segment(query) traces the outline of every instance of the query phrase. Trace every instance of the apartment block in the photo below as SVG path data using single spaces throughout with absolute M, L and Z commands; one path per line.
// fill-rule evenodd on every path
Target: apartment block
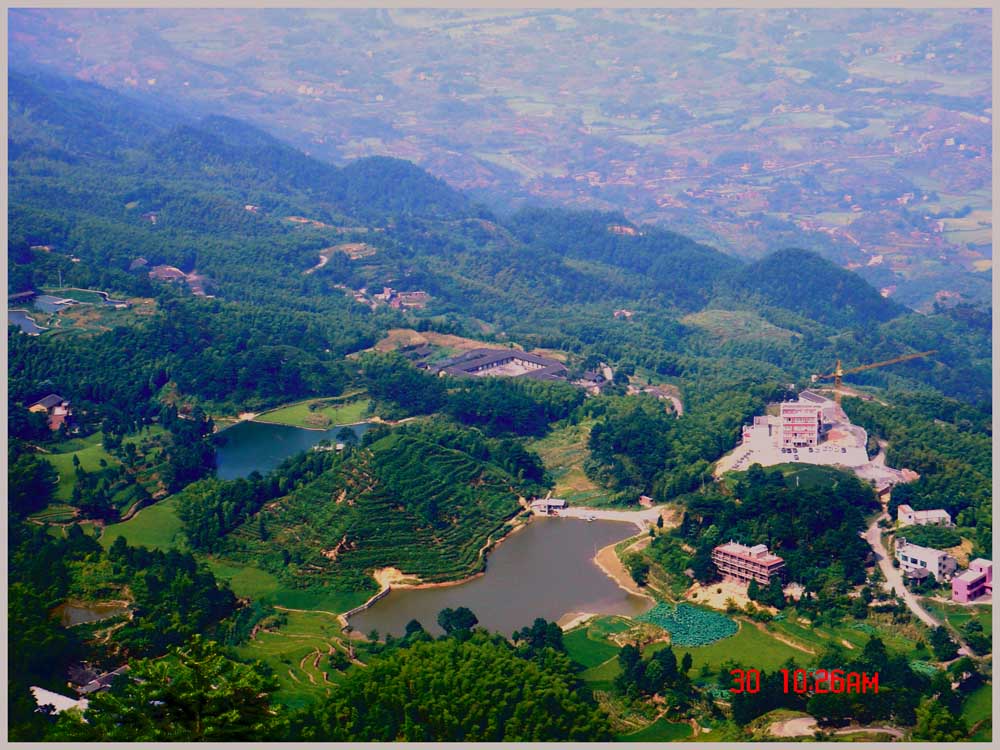
M 712 560 L 722 577 L 745 583 L 755 579 L 759 584 L 768 584 L 772 576 L 779 575 L 786 564 L 782 558 L 770 553 L 766 545 L 760 544 L 751 547 L 731 541 L 729 543 L 715 547 L 712 552 Z

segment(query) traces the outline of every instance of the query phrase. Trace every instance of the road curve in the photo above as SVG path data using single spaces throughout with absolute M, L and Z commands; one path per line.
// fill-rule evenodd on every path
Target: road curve
M 880 531 L 878 524 L 883 518 L 888 518 L 887 514 L 883 513 L 875 518 L 864 534 L 864 538 L 872 548 L 881 570 L 886 580 L 884 586 L 887 591 L 894 592 L 900 595 L 911 611 L 922 621 L 930 627 L 938 627 L 942 624 L 928 613 L 921 605 L 916 597 L 905 588 L 901 570 L 893 567 L 891 559 L 882 542 Z

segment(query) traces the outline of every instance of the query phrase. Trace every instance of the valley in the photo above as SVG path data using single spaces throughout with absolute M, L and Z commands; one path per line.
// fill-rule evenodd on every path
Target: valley
M 534 182 L 528 194 L 566 200 L 496 211 L 484 202 L 497 186 L 485 172 L 446 182 L 414 163 L 383 155 L 342 130 L 336 167 L 244 121 L 139 94 L 139 89 L 195 83 L 193 98 L 209 90 L 202 63 L 136 76 L 125 53 L 113 71 L 131 94 L 29 66 L 9 72 L 8 403 L 10 735 L 24 741 L 528 741 L 692 740 L 753 743 L 781 734 L 957 741 L 990 737 L 991 592 L 992 508 L 992 308 L 975 292 L 927 305 L 943 288 L 933 268 L 904 293 L 882 293 L 902 280 L 851 267 L 862 256 L 803 234 L 726 254 L 714 242 L 731 215 L 692 232 L 703 190 L 723 191 L 722 171 L 757 181 L 818 165 L 748 162 L 721 150 L 682 204 L 663 212 L 638 210 L 649 174 L 629 174 L 596 206 L 546 184 L 611 182 L 555 149 L 569 171 L 560 176 L 536 154 L 507 155 L 502 144 L 470 149 Z M 461 44 L 481 25 L 500 36 L 540 26 L 588 27 L 607 14 L 392 14 L 384 37 L 369 45 L 387 105 L 399 102 L 403 61 L 383 65 L 379 51 L 406 22 Z M 828 107 L 753 114 L 753 129 L 799 139 L 805 130 L 872 129 L 873 149 L 898 123 L 855 123 L 831 95 Z M 886 691 L 876 697 L 780 689 L 780 670 L 822 665 L 879 674 Z M 597 104 L 582 92 L 582 127 L 615 140 L 658 136 L 612 100 Z M 812 209 L 851 235 L 896 193 L 828 203 L 832 184 L 810 190 Z M 945 133 L 972 154 L 947 187 L 972 202 L 981 188 L 979 126 L 963 122 Z M 114 44 L 171 57 L 161 40 L 193 34 L 178 15 L 175 25 L 120 36 Z M 643 113 L 680 133 L 744 127 L 663 107 Z M 767 73 L 782 84 L 830 76 L 800 50 Z M 42 10 L 19 14 L 15 43 L 36 51 L 52 16 Z M 744 59 L 747 36 L 692 29 L 688 42 L 711 37 L 721 60 Z M 878 46 L 837 66 L 871 84 L 889 51 Z M 184 719 L 203 694 L 166 690 L 170 684 L 214 685 L 210 722 Z M 528 88 L 503 99 L 526 123 L 551 105 Z M 85 711 L 37 712 L 39 690 L 87 701 Z M 980 209 L 940 218 L 949 233 L 985 230 Z M 365 87 L 348 69 L 337 88 L 301 94 L 315 98 L 354 96 Z M 761 691 L 732 693 L 734 668 L 760 671 Z M 978 42 L 978 31 L 947 28 L 934 44 Z M 955 70 L 956 97 L 976 97 L 979 79 Z M 419 140 L 407 141 L 427 168 L 443 162 Z M 846 368 L 838 393 L 812 377 L 832 370 Z M 118 14 L 77 49 L 132 22 Z M 599 69 L 618 70 L 598 39 L 592 40 Z M 49 52 L 54 69 L 74 65 L 62 47 Z M 908 152 L 892 156 L 919 174 L 929 171 Z M 901 139 L 915 149 L 938 139 L 925 132 Z M 304 110 L 292 105 L 286 127 L 304 128 Z M 600 162 L 627 169 L 610 142 Z M 928 554 L 955 567 L 918 571 Z M 850 149 L 829 157 L 830 168 L 861 155 Z M 70 31 L 90 12 L 57 16 Z M 793 24 L 778 37 L 798 49 Z M 695 72 L 679 57 L 677 81 Z M 433 65 L 406 75 L 434 79 Z M 936 79 L 935 64 L 911 63 Z

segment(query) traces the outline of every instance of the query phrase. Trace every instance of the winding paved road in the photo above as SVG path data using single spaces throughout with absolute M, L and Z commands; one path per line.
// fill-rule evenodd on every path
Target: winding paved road
M 887 513 L 882 513 L 874 519 L 865 533 L 864 537 L 874 551 L 879 566 L 887 581 L 883 586 L 888 591 L 899 594 L 912 612 L 922 621 L 930 627 L 937 627 L 942 624 L 928 613 L 921 605 L 916 597 L 905 588 L 901 570 L 893 567 L 891 559 L 882 542 L 880 531 L 878 524 L 883 518 L 888 518 Z

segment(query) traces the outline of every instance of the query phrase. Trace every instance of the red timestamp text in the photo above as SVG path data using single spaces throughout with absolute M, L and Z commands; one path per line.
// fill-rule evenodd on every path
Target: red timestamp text
M 810 670 L 798 669 L 794 670 L 780 669 L 784 694 L 795 693 L 800 694 L 811 693 L 815 694 L 834 693 L 864 694 L 870 692 L 879 693 L 879 676 L 877 672 L 871 675 L 857 672 L 846 672 L 840 669 L 828 670 L 824 669 Z M 760 691 L 760 671 L 755 669 L 731 669 L 730 673 L 734 680 L 734 685 L 729 692 L 754 694 Z

